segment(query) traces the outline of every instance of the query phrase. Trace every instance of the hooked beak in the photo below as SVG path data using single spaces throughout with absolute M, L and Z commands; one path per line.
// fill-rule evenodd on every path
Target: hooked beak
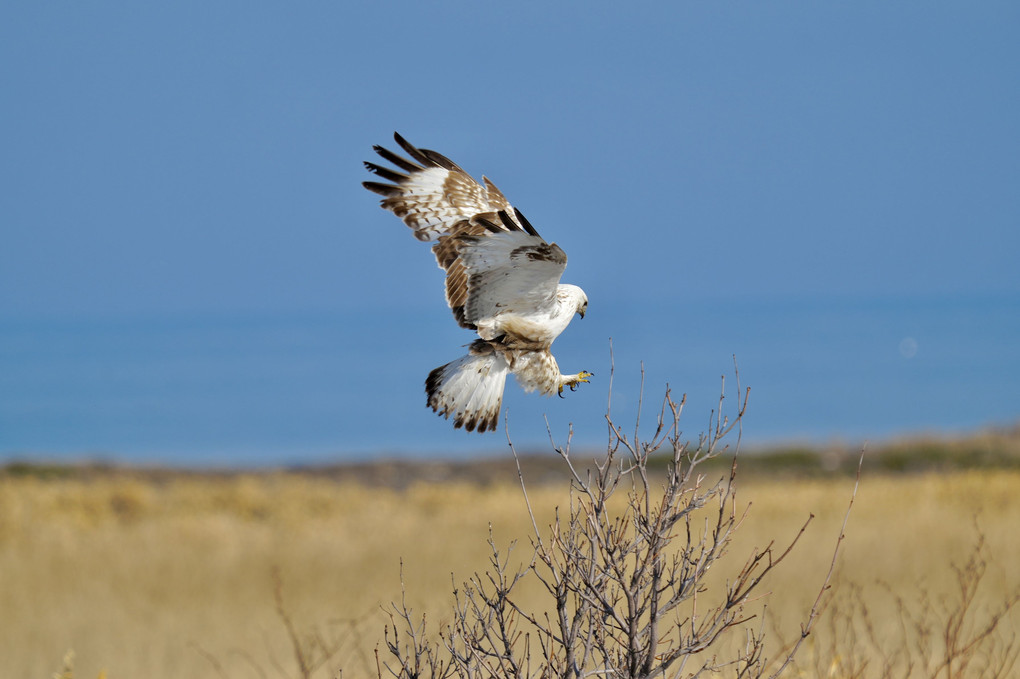
M 581 308 L 578 312 L 580 316 L 582 319 L 584 318 L 586 309 L 585 308 Z

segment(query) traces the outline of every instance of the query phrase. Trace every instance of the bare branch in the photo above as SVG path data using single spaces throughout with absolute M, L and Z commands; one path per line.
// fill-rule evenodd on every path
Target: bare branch
M 725 587 L 709 591 L 707 573 L 726 569 L 730 542 L 747 517 L 750 505 L 739 511 L 736 505 L 737 458 L 750 389 L 742 391 L 735 357 L 736 391 L 735 414 L 724 412 L 726 379 L 722 378 L 718 408 L 712 411 L 708 430 L 694 443 L 682 439 L 680 423 L 687 395 L 675 401 L 667 385 L 654 427 L 646 436 L 641 429 L 645 375 L 641 366 L 641 391 L 632 435 L 627 435 L 611 413 L 615 365 L 611 365 L 606 417 L 608 438 L 605 454 L 583 469 L 571 455 L 572 426 L 564 446 L 557 446 L 546 420 L 550 443 L 570 472 L 569 506 L 556 509 L 554 522 L 544 531 L 539 526 L 516 449 L 505 427 L 532 530 L 531 553 L 520 568 L 511 567 L 513 544 L 503 553 L 489 534 L 489 567 L 453 588 L 453 617 L 441 634 L 442 650 L 426 641 L 424 617 L 419 624 L 403 602 L 393 605 L 385 646 L 398 665 L 389 671 L 398 678 L 610 677 L 624 679 L 641 677 L 698 676 L 731 668 L 740 679 L 760 679 L 764 672 L 765 621 L 746 608 L 761 598 L 758 590 L 771 572 L 789 557 L 811 521 L 811 516 L 780 552 L 772 542 L 733 567 Z M 848 508 L 827 575 L 796 643 L 770 678 L 786 670 L 822 609 L 823 595 L 829 588 L 849 514 Z M 727 450 L 725 439 L 736 428 L 737 434 L 728 471 L 715 483 L 707 482 L 700 465 Z M 548 603 L 537 611 L 519 602 L 514 588 L 527 576 L 543 587 Z M 720 658 L 714 650 L 723 638 L 743 638 L 732 658 Z M 861 468 L 850 502 L 852 508 Z

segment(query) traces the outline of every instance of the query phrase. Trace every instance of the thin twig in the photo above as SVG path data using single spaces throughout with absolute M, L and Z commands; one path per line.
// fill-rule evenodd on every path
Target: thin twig
M 855 482 L 831 559 L 828 570 L 807 618 L 806 622 L 802 624 L 800 636 L 780 666 L 770 675 L 769 679 L 774 679 L 780 675 L 793 660 L 795 655 L 804 641 L 810 633 L 814 623 L 821 611 L 825 593 L 829 590 L 832 577 L 836 566 L 837 560 L 845 535 L 846 528 L 860 484 L 861 472 L 866 448 L 862 447 L 856 474 Z

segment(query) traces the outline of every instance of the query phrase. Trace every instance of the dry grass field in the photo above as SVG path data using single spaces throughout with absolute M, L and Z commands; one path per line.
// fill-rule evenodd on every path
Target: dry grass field
M 376 650 L 387 620 L 381 609 L 401 596 L 401 561 L 408 605 L 427 614 L 432 630 L 450 616 L 451 576 L 459 582 L 487 564 L 489 530 L 500 547 L 519 539 L 514 555 L 527 559 L 530 521 L 514 474 L 483 485 L 465 480 L 412 483 L 400 488 L 306 473 L 202 474 L 103 471 L 0 474 L 0 656 L 4 678 L 72 676 L 61 669 L 67 650 L 74 649 L 73 677 L 301 677 L 287 625 L 307 644 L 315 636 L 339 649 L 313 676 L 376 676 Z M 960 628 L 965 641 L 980 634 L 1020 587 L 1020 470 L 991 469 L 898 474 L 866 469 L 849 523 L 828 609 L 813 630 L 790 676 L 879 677 L 888 663 L 900 663 L 896 676 L 928 676 L 923 656 L 936 660 L 946 624 L 961 609 L 957 569 L 965 566 L 983 534 L 986 570 Z M 854 482 L 847 474 L 805 477 L 750 471 L 738 475 L 738 502 L 752 507 L 717 577 L 739 569 L 752 546 L 790 542 L 810 513 L 816 516 L 789 560 L 773 573 L 763 600 L 773 650 L 795 638 L 826 573 Z M 963 676 L 980 676 L 983 665 L 1006 659 L 1020 623 L 1016 607 L 974 649 L 974 661 Z M 530 500 L 543 527 L 568 499 L 565 482 L 529 486 Z

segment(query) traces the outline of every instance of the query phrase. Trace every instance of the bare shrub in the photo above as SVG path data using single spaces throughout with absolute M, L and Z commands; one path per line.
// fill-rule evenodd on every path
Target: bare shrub
M 651 436 L 641 436 L 640 407 L 632 436 L 626 434 L 607 411 L 609 438 L 606 454 L 589 469 L 582 469 L 570 450 L 572 431 L 563 447 L 552 444 L 571 473 L 570 501 L 545 532 L 539 529 L 519 464 L 518 471 L 534 533 L 527 562 L 514 566 L 513 545 L 501 552 L 490 535 L 489 568 L 454 589 L 453 620 L 440 630 L 440 640 L 430 640 L 424 617 L 417 618 L 403 600 L 392 605 L 391 624 L 385 629 L 386 660 L 380 658 L 378 670 L 399 678 L 580 677 L 694 677 L 726 669 L 735 677 L 774 677 L 786 670 L 820 612 L 843 536 L 837 539 L 832 563 L 797 639 L 776 662 L 765 657 L 763 619 L 749 610 L 766 575 L 787 558 L 813 517 L 781 548 L 773 541 L 747 555 L 743 562 L 731 564 L 726 559 L 731 539 L 748 515 L 736 503 L 737 448 L 749 390 L 741 393 L 738 373 L 736 413 L 732 419 L 724 416 L 725 379 L 718 410 L 712 412 L 710 431 L 692 443 L 683 439 L 680 424 L 685 398 L 675 401 L 667 389 Z M 700 464 L 727 451 L 724 439 L 736 429 L 738 437 L 728 475 L 711 484 L 698 469 Z M 542 611 L 525 607 L 517 593 L 522 581 L 539 582 L 548 605 Z M 730 569 L 722 585 L 710 589 L 709 570 Z M 717 655 L 723 639 L 731 641 L 740 636 L 728 658 Z
M 283 597 L 283 580 L 278 570 L 273 571 L 275 608 L 278 616 L 285 627 L 299 677 L 309 679 L 321 668 L 329 664 L 336 665 L 335 658 L 352 640 L 356 640 L 358 632 L 357 620 L 336 620 L 331 622 L 325 630 L 319 626 L 313 626 L 304 631 L 299 631 L 285 605 Z M 288 675 L 274 657 L 270 657 L 274 666 L 283 677 Z
M 284 600 L 284 583 L 279 568 L 274 567 L 271 572 L 275 612 L 285 630 L 294 670 L 289 669 L 286 662 L 280 660 L 274 652 L 271 644 L 267 643 L 264 649 L 269 665 L 279 677 L 295 677 L 306 679 L 325 673 L 338 679 L 343 676 L 339 658 L 344 654 L 350 661 L 357 655 L 363 667 L 369 667 L 368 659 L 362 651 L 361 629 L 366 617 L 333 619 L 324 624 L 299 625 Z M 195 641 L 189 645 L 206 660 L 218 676 L 224 679 L 230 676 L 220 659 Z M 255 675 L 264 679 L 269 676 L 263 663 L 248 651 L 234 650 L 232 654 L 239 657 Z
M 978 595 L 987 571 L 989 555 L 982 533 L 977 529 L 976 543 L 963 564 L 951 564 L 954 588 L 946 595 L 936 596 L 921 583 L 909 591 L 896 590 L 886 583 L 880 583 L 884 596 L 895 604 L 894 624 L 878 627 L 872 607 L 876 600 L 865 596 L 862 586 L 855 582 L 845 583 L 831 605 L 825 645 L 815 649 L 814 664 L 817 675 L 863 678 L 915 677 L 919 679 L 954 679 L 962 677 L 1001 679 L 1014 676 L 1020 649 L 1016 636 L 1008 630 L 1008 618 L 1020 602 L 1020 587 L 990 606 L 979 600 Z

